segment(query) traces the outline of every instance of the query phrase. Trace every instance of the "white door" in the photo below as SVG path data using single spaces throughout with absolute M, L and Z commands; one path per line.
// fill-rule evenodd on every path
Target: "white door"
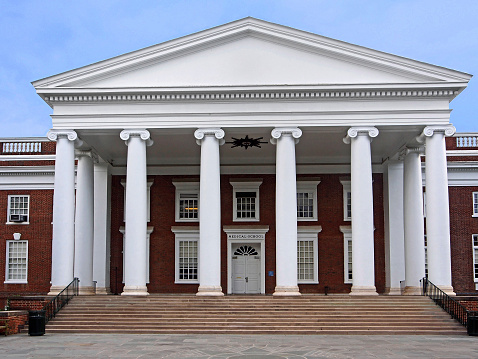
M 240 245 L 234 252 L 232 259 L 232 293 L 239 294 L 257 294 L 261 293 L 260 256 L 254 247 L 246 245 Z

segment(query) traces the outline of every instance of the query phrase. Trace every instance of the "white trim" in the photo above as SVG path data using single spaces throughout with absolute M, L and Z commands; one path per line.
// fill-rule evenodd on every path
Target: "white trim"
M 148 224 L 151 220 L 150 217 L 151 211 L 150 209 L 151 205 L 150 206 L 151 199 L 150 201 L 151 195 L 151 189 L 150 189 L 154 181 L 152 179 L 151 181 L 147 181 L 147 220 Z M 124 188 L 124 199 L 123 218 L 123 222 L 125 222 L 126 216 L 126 180 L 122 179 L 120 182 L 121 184 Z
M 233 187 L 233 222 L 256 222 L 260 220 L 260 201 L 259 188 L 262 183 L 262 179 L 241 180 L 237 180 L 231 179 L 230 183 Z M 238 192 L 256 192 L 255 203 L 255 217 L 247 218 L 237 218 L 237 202 L 236 193 Z
M 224 226 L 223 231 L 229 235 L 232 234 L 253 234 L 259 235 L 263 238 L 253 239 L 254 238 L 243 239 L 227 239 L 227 294 L 232 294 L 232 243 L 249 243 L 260 244 L 260 249 L 261 253 L 260 257 L 261 265 L 261 288 L 260 293 L 265 295 L 265 275 L 266 277 L 265 268 L 265 235 L 269 230 L 269 226 L 249 226 Z
M 173 181 L 172 183 L 175 187 L 175 222 L 199 222 L 200 201 L 199 194 L 200 185 L 199 181 L 190 181 L 186 182 L 178 181 Z M 180 218 L 180 194 L 190 194 L 197 195 L 198 209 L 197 214 L 197 218 Z
M 478 244 L 476 247 L 475 244 L 475 237 L 478 237 L 478 234 L 473 234 L 472 237 L 472 241 L 473 259 L 473 274 L 474 282 L 477 283 L 478 283 L 478 270 L 475 269 L 475 268 L 478 264 L 478 257 L 476 252 L 478 251 Z
M 478 217 L 478 192 L 472 192 L 472 198 L 473 208 L 472 217 Z M 476 210 L 475 208 L 476 205 Z
M 313 196 L 313 218 L 307 217 L 299 217 L 299 212 L 297 207 L 297 221 L 318 221 L 318 208 L 317 191 L 317 187 L 319 183 L 320 185 L 320 180 L 305 180 L 297 179 L 297 194 L 307 192 L 311 192 L 312 190 Z M 298 207 L 298 202 L 297 205 Z
M 6 224 L 17 224 L 15 225 L 21 224 L 25 225 L 29 224 L 30 217 L 30 205 L 31 207 L 30 195 L 26 194 L 15 194 L 17 195 L 12 194 L 7 196 L 7 219 Z M 26 221 L 18 222 L 14 222 L 10 221 L 11 209 L 11 198 L 13 197 L 25 197 L 28 199 L 27 202 L 27 212 L 26 217 L 27 215 L 27 219 Z
M 344 264 L 344 283 L 348 284 L 352 284 L 354 279 L 350 280 L 349 277 L 348 272 L 349 264 L 348 260 L 349 254 L 349 244 L 352 240 L 352 227 L 350 226 L 340 226 L 339 228 L 342 233 L 343 233 L 344 239 L 344 258 L 343 256 Z
M 28 283 L 28 241 L 26 240 L 15 239 L 13 240 L 7 240 L 6 243 L 6 247 L 5 268 L 5 279 L 4 283 L 13 284 L 23 284 Z M 21 242 L 26 244 L 26 270 L 25 274 L 26 278 L 23 280 L 13 279 L 15 280 L 10 280 L 8 279 L 9 269 L 9 243 L 12 243 L 10 242 L 19 243 Z
M 21 155 L 4 154 L 0 155 L 0 161 L 53 161 L 56 159 L 56 155 L 52 154 L 48 155 L 40 155 L 42 154 L 34 155 Z
M 314 270 L 314 278 L 311 280 L 298 280 L 298 284 L 319 284 L 319 277 L 318 268 L 319 264 L 318 251 L 318 235 L 322 230 L 322 226 L 299 226 L 297 229 L 297 241 L 313 241 L 314 260 L 313 258 Z M 299 267 L 298 272 L 299 274 Z M 299 245 L 298 248 L 299 251 Z
M 150 281 L 150 234 L 154 231 L 154 227 L 149 226 L 147 227 L 146 240 L 146 251 L 147 249 L 146 258 L 146 283 L 148 284 Z M 122 254 L 123 266 L 123 270 L 122 283 L 125 283 L 125 227 L 121 226 L 119 230 L 121 234 L 122 232 L 123 238 L 123 247 Z
M 182 226 L 184 227 L 175 226 L 170 229 L 175 235 L 175 284 L 199 284 L 199 280 L 200 276 L 199 269 L 200 268 L 199 263 L 199 248 L 200 244 L 199 237 L 199 227 L 190 227 Z M 198 280 L 183 280 L 179 279 L 179 241 L 197 241 L 198 258 L 197 256 L 198 266 L 197 268 L 198 272 Z
M 352 215 L 348 216 L 348 203 L 349 205 L 348 198 L 348 193 L 352 194 L 351 193 L 351 180 L 347 178 L 348 179 L 342 179 L 341 177 L 340 181 L 343 187 L 343 215 L 344 221 L 351 221 L 351 216 Z M 350 201 L 351 199 L 351 194 L 350 196 Z

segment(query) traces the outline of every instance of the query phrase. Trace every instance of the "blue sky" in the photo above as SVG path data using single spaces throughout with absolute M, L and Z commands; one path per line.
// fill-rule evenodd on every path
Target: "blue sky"
M 75 68 L 242 18 L 250 16 L 375 49 L 473 74 L 478 75 L 478 0 L 472 0 L 276 0 L 135 0 L 84 0 L 78 1 L 58 0 L 0 0 L 0 137 L 44 136 L 51 126 L 51 109 L 36 93 L 30 82 Z M 478 131 L 477 110 L 478 88 L 477 79 L 473 77 L 466 90 L 451 103 L 452 112 L 451 120 L 459 132 Z

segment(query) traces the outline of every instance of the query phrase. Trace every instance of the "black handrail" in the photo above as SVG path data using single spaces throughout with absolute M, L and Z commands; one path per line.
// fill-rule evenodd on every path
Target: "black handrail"
M 71 283 L 69 284 L 49 302 L 42 308 L 45 312 L 45 324 L 59 312 L 59 310 L 63 308 L 74 296 L 78 296 L 79 292 L 79 279 L 75 277 Z
M 464 306 L 455 299 L 451 297 L 444 292 L 426 278 L 421 279 L 422 287 L 422 294 L 429 297 L 438 305 L 448 313 L 461 324 L 466 327 L 470 316 L 477 316 L 478 312 L 472 311 L 467 310 L 465 306 Z

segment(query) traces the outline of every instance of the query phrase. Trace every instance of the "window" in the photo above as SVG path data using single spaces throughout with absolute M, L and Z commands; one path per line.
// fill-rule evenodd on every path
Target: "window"
M 478 192 L 473 192 L 473 217 L 478 217 Z
M 478 283 L 478 234 L 473 234 L 472 238 L 473 244 L 472 242 L 473 248 L 473 263 L 474 275 L 474 279 L 475 283 Z
M 8 195 L 8 212 L 7 223 L 29 223 L 29 205 L 30 195 Z
M 147 184 L 147 222 L 150 222 L 150 197 L 151 187 L 153 183 L 153 181 L 148 181 Z M 124 205 L 123 222 L 125 222 L 126 216 L 126 182 L 125 180 L 121 180 L 121 184 L 124 188 Z
M 341 184 L 342 182 L 343 188 L 343 196 L 344 216 L 344 221 L 351 221 L 352 214 L 351 199 L 351 183 L 349 179 L 340 179 Z
M 199 228 L 177 227 L 172 227 L 172 232 L 175 233 L 175 283 L 199 283 L 199 265 L 198 261 L 199 241 Z
M 317 186 L 321 181 L 297 181 L 297 219 L 300 221 L 317 221 L 318 217 L 317 212 L 318 212 L 317 205 Z
M 175 220 L 178 222 L 199 222 L 199 182 L 189 182 L 173 181 L 173 185 L 174 185 L 176 189 L 175 200 Z
M 7 260 L 6 263 L 6 278 L 5 282 L 14 283 L 27 283 L 28 250 L 28 242 L 24 240 L 7 240 L 6 243 L 7 252 L 6 255 Z
M 352 250 L 352 231 L 351 226 L 340 226 L 340 230 L 344 236 L 344 283 L 353 283 Z
M 262 183 L 262 180 L 250 181 L 234 180 L 230 182 L 233 187 L 233 221 L 259 221 L 259 187 Z
M 314 284 L 318 283 L 318 234 L 321 230 L 321 227 L 298 227 L 297 257 L 297 263 L 298 283 L 303 284 Z

